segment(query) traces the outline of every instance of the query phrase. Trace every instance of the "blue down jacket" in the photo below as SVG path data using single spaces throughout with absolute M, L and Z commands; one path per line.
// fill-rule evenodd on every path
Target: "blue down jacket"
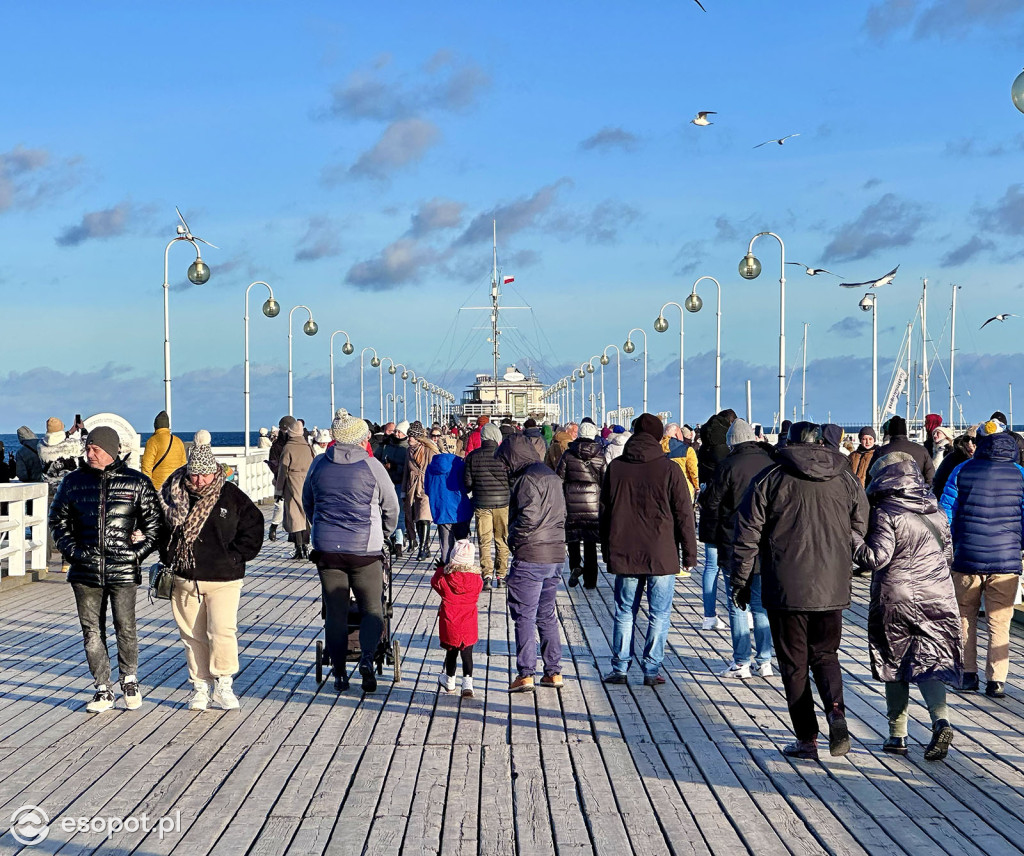
M 955 468 L 945 485 L 940 503 L 949 520 L 953 539 L 953 571 L 964 574 L 1020 574 L 1022 570 L 1021 554 L 1024 547 L 1024 468 L 1020 467 L 1018 446 L 1014 436 L 1008 433 L 1001 433 L 979 438 L 974 457 Z
M 906 461 L 887 466 L 873 477 L 867 492 L 871 507 L 870 526 L 865 538 L 853 532 L 854 562 L 872 572 L 868 624 L 869 651 L 873 676 L 880 681 L 924 682 L 929 680 L 958 681 L 963 669 L 963 646 L 959 612 L 949 567 L 952 555 L 948 525 L 915 461 Z
M 464 460 L 455 455 L 448 453 L 440 453 L 433 456 L 425 471 L 424 488 L 429 500 L 431 516 L 436 524 L 449 524 L 470 521 L 473 516 L 473 507 L 464 485 Z

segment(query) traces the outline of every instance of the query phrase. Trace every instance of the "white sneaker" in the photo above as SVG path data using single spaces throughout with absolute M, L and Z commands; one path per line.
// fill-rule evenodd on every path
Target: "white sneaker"
M 438 682 L 440 687 L 446 692 L 451 693 L 455 692 L 456 686 L 456 680 L 454 676 L 449 676 L 443 672 L 439 675 Z
M 240 704 L 232 689 L 232 678 L 229 676 L 225 677 L 218 677 L 212 694 L 210 698 L 210 703 L 214 706 L 224 710 L 230 710 L 239 709 Z
M 462 686 L 462 690 L 461 694 L 462 698 L 473 698 L 474 696 L 473 680 L 471 676 L 463 676 Z
M 126 708 L 130 710 L 138 709 L 141 705 L 142 701 L 142 696 L 136 675 L 129 675 L 121 680 L 121 688 Z
M 114 705 L 114 697 L 112 692 L 105 684 L 97 687 L 92 700 L 86 704 L 86 710 L 90 713 L 99 713 L 108 711 L 112 709 Z
M 714 616 L 712 617 L 706 617 L 703 619 L 702 630 L 715 630 L 719 628 L 720 624 L 719 619 Z
M 733 661 L 726 670 L 719 673 L 719 676 L 746 679 L 751 677 L 750 663 L 737 664 Z
M 766 678 L 774 675 L 773 669 L 770 661 L 757 665 L 757 672 L 758 676 Z
M 198 680 L 193 682 L 194 690 L 194 694 L 188 705 L 188 709 L 194 711 L 206 711 L 210 703 L 209 684 L 205 681 Z

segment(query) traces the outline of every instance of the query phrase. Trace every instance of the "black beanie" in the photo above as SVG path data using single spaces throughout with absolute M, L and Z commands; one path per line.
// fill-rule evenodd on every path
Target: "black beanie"
M 1008 425 L 1008 421 L 1006 415 L 1000 411 L 996 411 L 990 416 L 990 420 L 997 420 L 1004 425 Z
M 169 429 L 170 424 L 168 412 L 162 411 L 154 418 L 154 430 L 158 430 L 164 428 Z
M 897 414 L 890 418 L 888 424 L 887 433 L 890 437 L 903 436 L 907 436 L 907 427 L 905 419 Z
M 862 437 L 868 436 L 873 439 L 877 439 L 875 429 L 871 426 L 863 426 L 858 435 L 859 438 L 864 438 Z
M 644 433 L 653 437 L 656 441 L 660 442 L 664 433 L 664 424 L 658 416 L 648 413 L 643 413 L 633 421 L 633 433 Z
M 87 445 L 94 445 L 102 449 L 115 460 L 119 457 L 120 442 L 118 434 L 113 428 L 106 426 L 98 426 L 89 432 L 87 439 Z

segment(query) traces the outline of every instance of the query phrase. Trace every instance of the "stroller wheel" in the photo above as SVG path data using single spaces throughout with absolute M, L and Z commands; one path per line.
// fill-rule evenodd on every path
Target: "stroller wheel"
M 323 666 L 324 648 L 322 640 L 318 640 L 316 643 L 315 677 L 318 684 L 323 682 Z

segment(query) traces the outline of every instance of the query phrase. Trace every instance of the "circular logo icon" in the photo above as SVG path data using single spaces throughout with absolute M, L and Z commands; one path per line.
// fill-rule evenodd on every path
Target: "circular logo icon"
M 46 839 L 49 831 L 49 819 L 46 813 L 42 808 L 32 805 L 25 805 L 16 809 L 12 815 L 11 832 L 16 841 L 24 845 L 31 846 L 39 844 Z

